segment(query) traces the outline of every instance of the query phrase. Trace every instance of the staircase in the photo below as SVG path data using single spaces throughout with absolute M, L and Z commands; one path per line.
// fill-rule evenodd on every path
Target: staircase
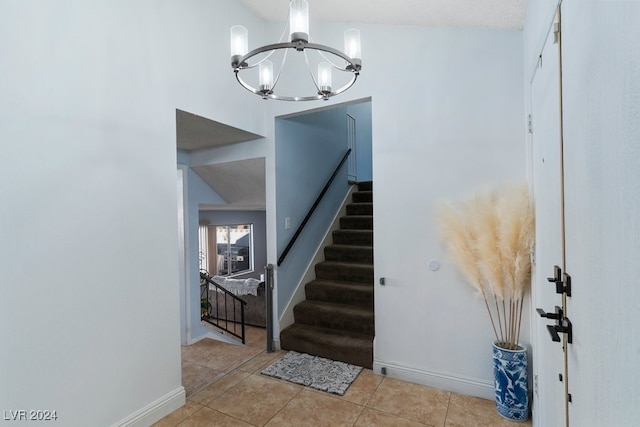
M 333 232 L 333 244 L 325 248 L 325 260 L 315 265 L 316 279 L 305 285 L 306 300 L 294 306 L 295 323 L 281 331 L 280 340 L 283 349 L 311 354 L 372 369 L 373 357 L 374 315 L 373 222 L 372 182 L 358 183 L 358 189 L 352 195 L 352 202 L 346 206 L 346 215 L 340 218 L 340 229 Z

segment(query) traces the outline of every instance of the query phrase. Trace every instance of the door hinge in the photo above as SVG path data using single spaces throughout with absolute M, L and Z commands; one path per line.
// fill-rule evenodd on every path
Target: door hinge
M 533 132 L 532 115 L 533 114 L 528 114 L 527 123 L 528 129 L 528 131 L 531 135 Z
M 560 35 L 560 31 L 561 31 L 559 22 L 555 22 L 557 23 L 554 23 L 553 36 L 554 34 L 554 44 L 558 44 L 559 43 Z

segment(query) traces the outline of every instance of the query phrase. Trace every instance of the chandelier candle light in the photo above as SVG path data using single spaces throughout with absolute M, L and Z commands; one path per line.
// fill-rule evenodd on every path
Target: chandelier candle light
M 360 32 L 356 29 L 347 29 L 344 36 L 344 52 L 328 46 L 309 42 L 309 8 L 307 0 L 291 0 L 289 6 L 289 42 L 284 42 L 283 38 L 287 31 L 283 33 L 280 42 L 263 46 L 249 52 L 248 45 L 248 31 L 245 27 L 238 25 L 232 27 L 230 40 L 231 54 L 231 65 L 237 80 L 245 89 L 266 99 L 293 101 L 326 100 L 345 91 L 354 84 L 362 68 L 361 57 Z M 303 54 L 317 94 L 298 96 L 277 95 L 274 91 L 280 77 L 280 73 L 285 66 L 287 49 L 293 49 Z M 345 73 L 350 73 L 350 78 L 347 83 L 337 89 L 333 90 L 332 83 L 332 68 Z M 241 77 L 241 72 L 258 66 L 258 83 L 257 87 L 250 84 Z M 317 74 L 312 73 L 306 51 L 316 51 L 324 60 L 318 64 Z M 273 63 L 269 58 L 277 50 L 285 50 L 280 68 L 275 75 Z M 251 58 L 254 62 L 250 63 Z

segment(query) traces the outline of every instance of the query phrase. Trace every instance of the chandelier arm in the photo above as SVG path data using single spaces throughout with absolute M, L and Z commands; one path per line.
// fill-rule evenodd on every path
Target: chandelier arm
M 303 51 L 307 67 L 308 70 L 312 80 L 317 90 L 320 91 L 320 88 L 311 69 L 308 58 L 306 50 L 304 51 Z
M 287 101 L 303 101 L 328 99 L 345 91 L 354 84 L 359 74 L 361 67 L 360 63 L 355 61 L 339 50 L 321 44 L 301 42 L 294 42 L 276 43 L 260 47 L 253 50 L 238 59 L 237 63 L 232 63 L 232 67 L 239 83 L 247 90 L 266 99 L 282 100 Z M 308 49 L 316 50 L 329 53 L 344 59 L 349 65 L 345 68 L 335 67 L 342 71 L 347 71 L 352 73 L 352 79 L 342 87 L 325 95 L 299 96 L 294 97 L 277 95 L 273 93 L 265 94 L 254 88 L 243 80 L 239 75 L 242 70 L 253 68 L 266 58 L 253 65 L 249 65 L 248 60 L 257 55 L 266 52 L 292 48 L 301 51 Z M 317 83 L 313 77 L 314 84 L 317 89 Z M 278 76 L 280 75 L 280 70 Z
M 282 61 L 280 66 L 278 70 L 278 74 L 276 76 L 272 85 L 272 90 L 275 89 L 280 77 L 282 69 L 283 69 L 286 61 L 288 50 L 285 49 Z M 271 52 L 274 54 L 275 50 Z M 269 56 L 271 55 L 270 53 Z
M 331 64 L 331 66 L 338 70 L 343 71 L 351 71 L 351 70 L 345 67 L 344 68 L 335 64 L 333 61 L 328 58 L 327 57 L 322 51 L 319 51 L 318 54 L 325 60 L 329 63 Z
M 286 42 L 284 43 L 276 43 L 263 46 L 255 49 L 240 58 L 238 62 L 234 68 L 243 69 L 255 67 L 255 65 L 248 65 L 248 60 L 258 54 L 281 49 L 293 48 L 297 50 L 302 50 L 309 49 L 327 52 L 340 57 L 350 64 L 353 69 L 344 69 L 348 71 L 358 70 L 362 67 L 351 58 L 342 52 L 338 50 L 325 45 L 313 43 L 291 42 Z
M 299 96 L 295 97 L 287 96 L 283 96 L 274 94 L 270 94 L 263 96 L 261 93 L 247 85 L 242 84 L 246 89 L 253 93 L 268 99 L 278 100 L 285 101 L 303 101 L 322 100 L 338 95 L 342 93 L 348 89 L 354 84 L 357 79 L 358 74 L 354 73 L 352 79 L 346 84 L 340 88 L 332 92 L 325 95 Z
M 329 63 L 336 69 L 342 71 L 350 71 L 349 69 L 345 68 L 343 68 L 337 65 L 325 55 L 322 51 L 318 51 L 318 53 L 323 59 Z M 309 42 L 314 43 L 313 39 L 309 36 Z M 319 89 L 318 85 L 316 83 L 316 87 Z

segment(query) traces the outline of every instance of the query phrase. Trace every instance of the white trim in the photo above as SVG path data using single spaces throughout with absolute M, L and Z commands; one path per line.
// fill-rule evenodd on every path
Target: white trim
M 315 265 L 320 262 L 324 261 L 324 248 L 332 243 L 332 232 L 340 228 L 340 218 L 346 215 L 346 207 L 355 188 L 355 185 L 351 185 L 341 205 L 340 210 L 336 213 L 330 226 L 327 230 L 322 240 L 313 257 L 308 264 L 304 274 L 298 283 L 285 309 L 279 319 L 280 330 L 284 329 L 295 322 L 293 311 L 293 307 L 306 299 L 305 292 L 305 284 L 315 279 Z
M 280 340 L 279 335 L 278 336 L 273 338 L 273 347 L 274 351 L 278 351 L 282 349 Z
M 182 240 L 178 242 L 179 271 L 180 313 L 181 317 L 180 322 L 181 345 L 188 345 L 191 338 L 190 311 L 190 298 L 189 285 L 190 275 L 188 265 L 188 252 L 189 248 L 188 227 L 188 174 L 189 168 L 187 165 L 177 164 L 178 178 L 178 183 L 182 183 L 182 188 L 178 190 L 178 203 L 182 205 L 176 207 L 182 210 L 178 212 L 180 222 L 178 225 L 178 238 Z
M 174 390 L 155 401 L 137 411 L 115 424 L 111 427 L 146 427 L 158 421 L 167 415 L 183 406 L 186 401 L 186 393 L 184 387 L 180 386 Z
M 493 383 L 478 379 L 451 375 L 452 374 L 425 371 L 393 363 L 389 363 L 381 360 L 374 360 L 373 367 L 373 371 L 380 376 L 382 368 L 386 368 L 386 376 L 391 378 L 424 385 L 465 395 L 474 396 L 486 399 L 493 400 L 495 397 Z
M 202 325 L 205 331 L 204 333 L 195 337 L 190 337 L 188 341 L 187 345 L 192 345 L 204 339 L 211 339 L 235 345 L 243 346 L 243 344 L 235 337 L 229 335 L 225 335 L 222 331 L 213 331 L 208 327 L 206 325 Z

